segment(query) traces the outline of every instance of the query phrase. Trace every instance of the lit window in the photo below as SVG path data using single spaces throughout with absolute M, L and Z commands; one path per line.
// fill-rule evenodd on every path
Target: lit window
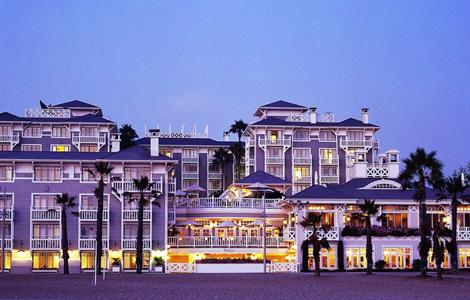
M 68 145 L 51 145 L 51 151 L 56 152 L 69 152 L 70 150 L 70 146 Z

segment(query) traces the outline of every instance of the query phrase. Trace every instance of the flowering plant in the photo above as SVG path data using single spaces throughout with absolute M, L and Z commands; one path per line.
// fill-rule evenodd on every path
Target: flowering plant
M 384 237 L 389 236 L 402 237 L 419 236 L 419 229 L 415 228 L 403 228 L 383 227 L 375 225 L 371 227 L 372 231 L 372 236 L 377 237 Z M 344 238 L 349 236 L 352 237 L 366 236 L 366 228 L 361 227 L 345 226 L 341 234 Z

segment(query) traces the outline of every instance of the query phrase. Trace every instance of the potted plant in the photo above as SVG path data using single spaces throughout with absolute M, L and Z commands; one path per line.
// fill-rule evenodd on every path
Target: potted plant
M 117 257 L 110 258 L 112 259 L 111 267 L 112 265 L 112 272 L 120 272 L 120 267 L 121 259 Z
M 157 256 L 153 258 L 154 262 L 154 271 L 158 273 L 163 273 L 164 263 L 165 263 L 163 258 L 161 257 L 157 257 Z

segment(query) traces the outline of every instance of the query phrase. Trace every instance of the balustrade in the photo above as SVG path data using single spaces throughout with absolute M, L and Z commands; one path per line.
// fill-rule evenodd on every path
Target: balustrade
M 199 247 L 216 248 L 222 247 L 227 248 L 237 247 L 238 248 L 258 248 L 263 247 L 263 238 L 259 236 L 248 236 L 226 237 L 206 236 L 208 237 L 200 236 L 187 236 L 185 237 L 168 237 L 168 244 L 173 247 L 180 248 L 195 248 Z M 289 246 L 289 243 L 284 240 L 283 237 L 266 237 L 266 247 L 273 248 L 284 248 Z

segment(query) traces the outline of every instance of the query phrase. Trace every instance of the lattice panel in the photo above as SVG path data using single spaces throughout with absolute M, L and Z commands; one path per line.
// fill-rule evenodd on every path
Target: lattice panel
M 166 272 L 169 273 L 195 273 L 195 264 L 189 263 L 167 263 L 166 266 Z

